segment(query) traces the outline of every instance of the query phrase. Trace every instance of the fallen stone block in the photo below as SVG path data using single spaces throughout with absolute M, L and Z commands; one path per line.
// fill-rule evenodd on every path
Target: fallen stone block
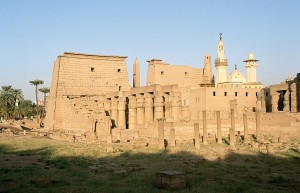
M 157 187 L 165 189 L 176 189 L 185 188 L 186 186 L 186 175 L 184 172 L 176 171 L 162 171 L 156 173 L 156 183 Z
M 124 176 L 128 175 L 128 171 L 126 170 L 118 170 L 114 171 L 114 174 L 122 176 Z

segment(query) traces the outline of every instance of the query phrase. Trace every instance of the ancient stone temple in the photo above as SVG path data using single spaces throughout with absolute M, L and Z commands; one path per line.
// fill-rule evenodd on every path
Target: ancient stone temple
M 290 77 L 288 78 L 283 82 L 279 84 L 277 84 L 271 85 L 265 88 L 260 92 L 257 101 L 258 99 L 258 104 L 261 105 L 261 109 L 264 111 L 269 112 L 291 112 L 295 113 L 300 111 L 300 97 L 299 93 L 300 87 L 300 73 L 298 73 L 296 77 L 294 79 Z
M 225 53 L 224 43 L 221 35 L 217 49 L 218 55 L 215 61 L 216 73 L 216 82 L 212 71 L 211 56 L 206 54 L 201 68 L 196 68 L 185 65 L 175 65 L 166 63 L 159 59 L 152 59 L 148 61 L 148 68 L 146 86 L 141 86 L 140 68 L 138 59 L 135 59 L 133 66 L 133 87 L 130 86 L 126 64 L 126 56 L 113 56 L 71 53 L 67 52 L 57 58 L 54 64 L 50 93 L 47 106 L 47 114 L 45 122 L 45 127 L 53 131 L 62 131 L 68 133 L 76 133 L 102 141 L 120 140 L 145 136 L 149 138 L 157 136 L 158 120 L 164 120 L 166 128 L 172 129 L 174 138 L 174 128 L 187 128 L 204 117 L 211 121 L 216 119 L 217 114 L 221 118 L 229 121 L 232 116 L 236 117 L 246 112 L 254 112 L 258 106 L 266 105 L 268 102 L 259 103 L 257 98 L 261 97 L 262 84 L 257 81 L 256 75 L 257 61 L 251 53 L 244 62 L 247 69 L 247 80 L 237 68 L 237 65 L 228 78 L 227 69 L 228 63 Z M 182 130 L 176 130 L 176 134 L 184 135 Z M 291 94 L 294 88 L 291 86 Z M 185 132 L 190 133 L 189 128 Z M 297 108 L 293 106 L 289 108 Z
M 48 127 L 55 130 L 63 130 L 70 127 L 68 126 L 72 123 L 77 123 L 79 124 L 73 124 L 72 130 L 79 131 L 84 129 L 88 123 L 90 118 L 89 110 L 98 108 L 98 102 L 103 94 L 116 91 L 129 91 L 131 87 L 129 81 L 127 69 L 125 61 L 127 57 L 121 56 L 112 56 L 72 53 L 67 52 L 62 55 L 58 56 L 54 64 L 50 92 L 47 107 L 47 114 L 45 124 Z

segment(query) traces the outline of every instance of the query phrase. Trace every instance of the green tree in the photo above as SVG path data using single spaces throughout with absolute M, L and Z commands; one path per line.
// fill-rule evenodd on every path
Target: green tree
M 28 117 L 33 116 L 34 114 L 34 106 L 31 100 L 22 100 L 20 103 L 19 110 L 20 108 L 20 113 L 25 116 Z
M 43 106 L 42 117 L 43 119 L 45 114 L 46 110 L 45 112 L 46 101 L 47 93 L 51 92 L 49 91 L 51 90 L 47 87 L 42 87 L 44 88 L 41 88 L 38 90 L 44 94 L 44 101 L 43 104 L 44 102 Z
M 39 119 L 38 114 L 39 116 L 38 107 L 38 86 L 44 84 L 44 82 L 45 81 L 41 80 L 36 79 L 36 80 L 29 81 L 30 84 L 35 86 L 36 103 L 36 107 L 35 107 L 36 109 L 37 121 L 39 124 Z
M 11 85 L 7 86 L 2 86 L 2 90 L 0 90 L 0 109 L 1 113 L 4 117 L 4 119 L 9 119 L 13 117 L 13 115 L 15 107 L 15 100 L 13 92 L 14 90 Z

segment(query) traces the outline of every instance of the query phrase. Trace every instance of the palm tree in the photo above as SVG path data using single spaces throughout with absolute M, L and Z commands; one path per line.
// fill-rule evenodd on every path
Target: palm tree
M 2 90 L 0 92 L 0 110 L 3 114 L 5 119 L 7 119 L 11 118 L 12 114 L 13 114 L 15 102 L 13 92 L 12 86 L 8 85 L 10 86 L 2 86 Z
M 36 80 L 29 81 L 30 84 L 35 86 L 36 103 L 36 106 L 35 109 L 36 107 L 37 119 L 38 124 L 39 122 L 38 114 L 39 116 L 38 109 L 38 85 L 44 84 L 44 82 L 45 81 L 41 80 L 36 79 Z
M 42 117 L 43 119 L 45 112 L 46 101 L 47 93 L 51 92 L 49 91 L 51 90 L 47 87 L 42 87 L 44 88 L 41 88 L 38 90 L 44 94 L 43 110 Z
M 20 109 L 19 104 L 23 98 L 22 90 L 20 89 L 13 89 L 12 92 L 15 102 L 15 107 L 16 107 L 15 111 L 16 109 L 16 114 L 18 114 L 18 118 L 20 118 Z

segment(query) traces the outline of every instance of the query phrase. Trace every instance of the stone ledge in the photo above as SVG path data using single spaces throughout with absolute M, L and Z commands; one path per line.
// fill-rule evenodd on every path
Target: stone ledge
M 167 189 L 176 189 L 185 188 L 186 186 L 186 175 L 184 172 L 176 171 L 162 171 L 156 173 L 156 183 L 157 187 Z

